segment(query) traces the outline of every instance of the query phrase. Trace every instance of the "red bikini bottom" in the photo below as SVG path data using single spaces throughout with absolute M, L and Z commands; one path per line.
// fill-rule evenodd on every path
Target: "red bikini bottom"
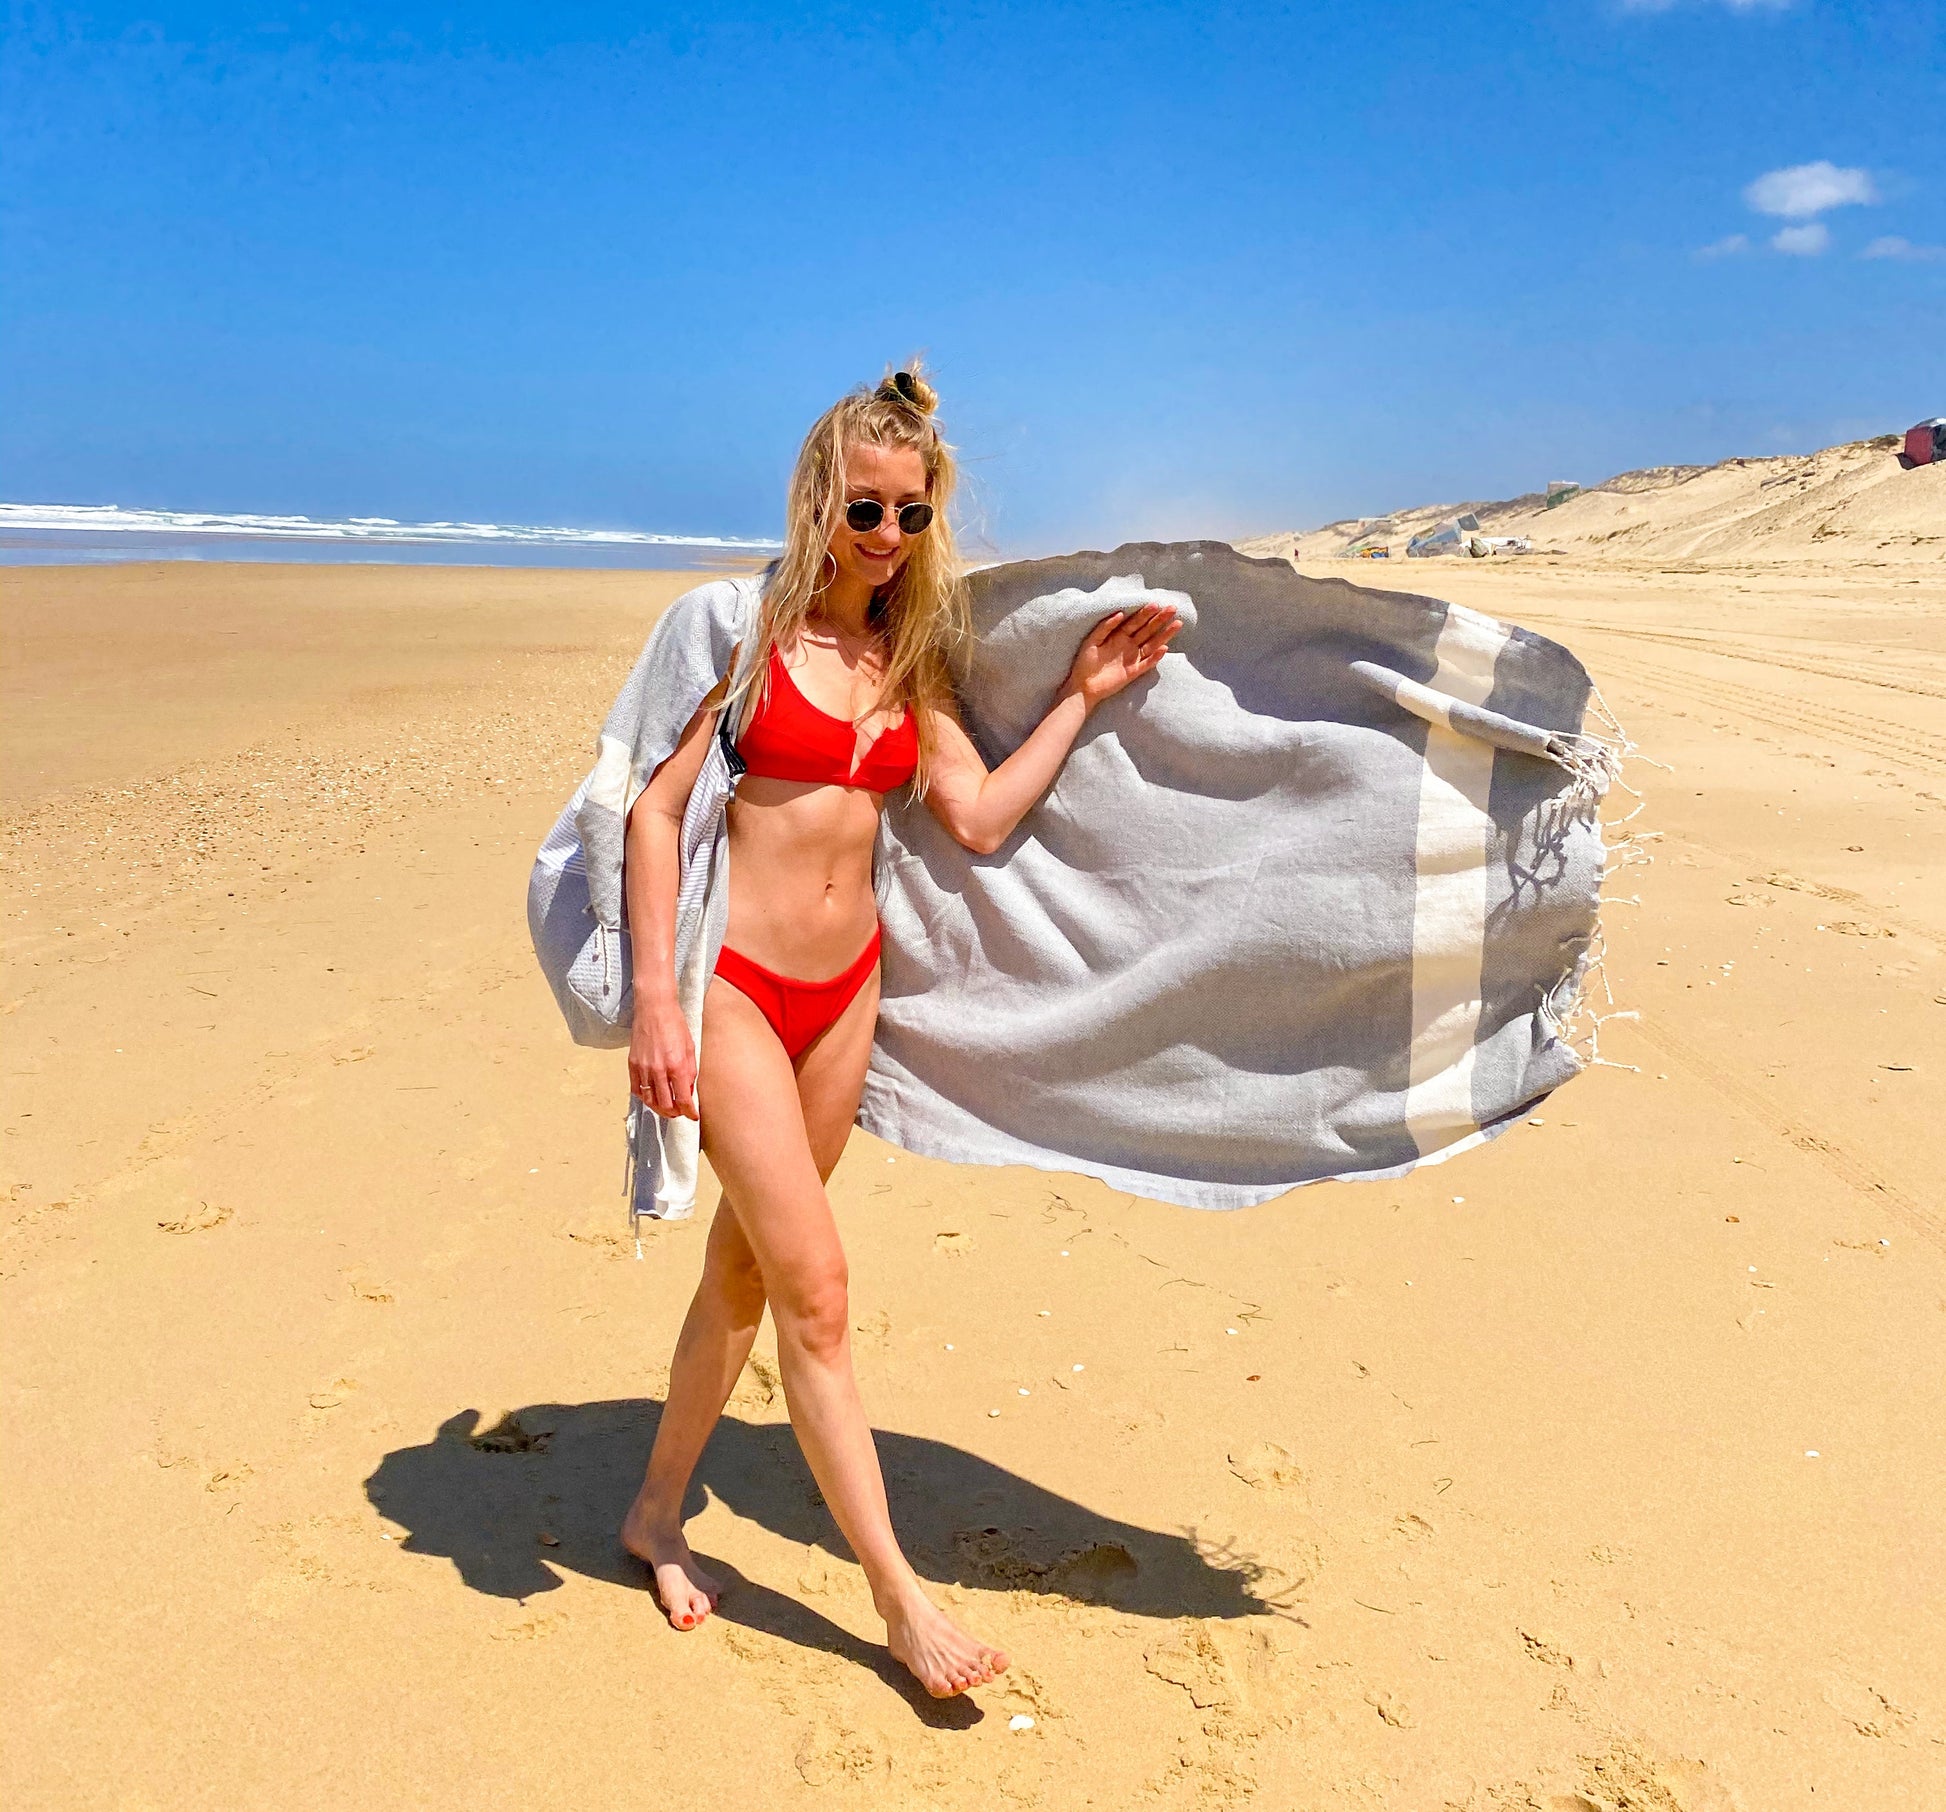
M 878 965 L 882 936 L 877 925 L 860 957 L 839 975 L 823 981 L 807 981 L 775 973 L 725 946 L 720 951 L 714 973 L 749 998 L 770 1022 L 792 1063 L 841 1016 Z

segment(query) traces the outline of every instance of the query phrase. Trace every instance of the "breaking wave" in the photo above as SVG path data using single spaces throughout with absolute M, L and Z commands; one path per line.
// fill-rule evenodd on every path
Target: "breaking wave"
M 35 537 L 137 535 L 243 539 L 258 542 L 289 542 L 413 546 L 508 546 L 568 549 L 727 549 L 755 554 L 777 552 L 782 544 L 777 540 L 464 522 L 407 523 L 385 518 L 316 519 L 301 515 L 231 514 L 76 505 L 0 503 L 0 539 L 15 535 Z

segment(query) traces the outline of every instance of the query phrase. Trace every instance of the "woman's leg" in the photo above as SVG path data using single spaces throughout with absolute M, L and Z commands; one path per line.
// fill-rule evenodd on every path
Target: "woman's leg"
M 893 1533 L 877 1453 L 850 1363 L 847 1267 L 823 1181 L 843 1147 L 862 1084 L 876 1011 L 876 984 L 870 983 L 794 1069 L 761 1012 L 732 988 L 714 984 L 706 998 L 700 1100 L 707 1153 L 758 1262 L 778 1334 L 780 1366 L 794 1429 L 826 1502 L 866 1574 L 893 1650 L 930 1692 L 943 1697 L 990 1679 L 1006 1666 L 1006 1657 L 959 1631 L 925 1596 Z
M 643 1484 L 620 1531 L 624 1546 L 650 1566 L 660 1599 L 673 1628 L 695 1629 L 714 1608 L 720 1584 L 697 1564 L 682 1533 L 682 1505 L 693 1471 L 746 1362 L 766 1304 L 757 1261 L 726 1198 L 719 1206 L 710 1229 L 702 1274 L 671 1362 L 669 1387 Z
M 643 1483 L 621 1527 L 622 1544 L 651 1568 L 659 1598 L 673 1627 L 686 1631 L 700 1626 L 720 1597 L 720 1583 L 697 1563 L 682 1532 L 682 1508 L 690 1480 L 749 1355 L 766 1303 L 759 1266 L 726 1195 L 720 1203 L 709 1234 L 703 1269 L 673 1357 L 665 1403 Z M 854 999 L 844 1021 L 820 1038 L 802 1062 L 809 1079 L 800 1078 L 800 1101 L 821 1183 L 827 1179 L 842 1153 L 855 1117 L 876 1006 L 876 980 L 867 983 L 868 999 Z M 857 1023 L 862 1016 L 865 1051 L 858 1053 Z
M 664 1407 L 643 1483 L 621 1527 L 622 1544 L 651 1568 L 658 1595 L 673 1627 L 685 1631 L 698 1627 L 716 1605 L 721 1584 L 697 1563 L 682 1532 L 682 1507 L 694 1471 L 742 1371 L 759 1328 L 766 1301 L 760 1269 L 726 1194 L 713 1218 L 701 1275 L 672 1359 Z M 821 1182 L 829 1176 L 842 1152 L 856 1113 L 863 1076 L 862 1060 L 848 1090 L 842 1067 L 827 1060 L 815 1064 L 810 1097 L 801 1101 L 807 1126 L 816 1125 L 812 1149 Z M 868 1002 L 854 1001 L 848 1011 L 865 1013 L 866 1052 L 876 1003 L 875 977 Z M 813 1047 L 820 1053 L 832 1047 L 836 1026 Z

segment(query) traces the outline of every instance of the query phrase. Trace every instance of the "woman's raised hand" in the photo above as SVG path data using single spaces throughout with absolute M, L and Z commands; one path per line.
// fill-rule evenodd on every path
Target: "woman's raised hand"
M 1080 695 L 1089 711 L 1158 666 L 1169 642 L 1182 627 L 1182 620 L 1173 606 L 1149 604 L 1130 612 L 1117 612 L 1101 621 L 1078 650 L 1062 691 L 1063 696 Z
M 663 1118 L 698 1118 L 695 1096 L 697 1066 L 693 1040 L 672 988 L 651 996 L 638 987 L 636 992 L 628 1060 L 631 1092 Z
M 1183 623 L 1172 606 L 1153 604 L 1107 616 L 1096 625 L 1078 650 L 1054 704 L 1028 737 L 990 773 L 959 720 L 947 711 L 937 714 L 938 749 L 926 801 L 950 835 L 977 855 L 995 855 L 1050 788 L 1092 709 L 1156 668 Z M 1077 699 L 1083 707 L 1079 716 L 1069 707 Z

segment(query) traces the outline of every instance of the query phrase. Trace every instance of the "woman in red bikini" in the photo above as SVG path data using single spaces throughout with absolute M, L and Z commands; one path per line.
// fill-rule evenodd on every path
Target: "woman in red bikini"
M 643 1485 L 622 1527 L 623 1543 L 649 1566 L 671 1625 L 693 1630 L 710 1614 L 720 1588 L 696 1562 L 681 1532 L 681 1505 L 695 1466 L 744 1365 L 767 1303 L 774 1318 L 790 1418 L 823 1497 L 866 1574 L 893 1653 L 937 1697 L 964 1691 L 1002 1672 L 1007 1657 L 959 1629 L 927 1597 L 898 1543 L 850 1356 L 846 1260 L 824 1185 L 842 1153 L 859 1105 L 879 1003 L 873 854 L 884 795 L 912 783 L 951 835 L 977 853 L 996 851 L 1051 783 L 1092 708 L 1156 666 L 1179 625 L 1173 612 L 1152 607 L 1103 620 L 1083 646 L 1052 709 L 1016 752 L 990 773 L 953 711 L 946 653 L 966 629 L 964 596 L 945 514 L 955 474 L 926 382 L 904 371 L 838 402 L 810 431 L 790 483 L 786 551 L 766 583 L 743 699 L 712 693 L 633 808 L 627 832 L 625 881 L 635 967 L 630 1086 L 657 1114 L 694 1116 L 723 1196 L 708 1237 L 703 1273 L 673 1357 L 667 1400 Z M 746 773 L 729 808 L 730 891 L 726 942 L 704 999 L 700 1067 L 677 999 L 673 949 L 681 820 L 721 710 L 736 712 Z

